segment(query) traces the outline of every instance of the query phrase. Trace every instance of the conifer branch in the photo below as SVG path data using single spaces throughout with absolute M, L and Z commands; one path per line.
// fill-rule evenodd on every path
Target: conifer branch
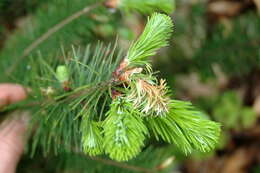
M 127 12 L 135 10 L 141 13 L 146 14 L 150 14 L 154 12 L 161 12 L 169 14 L 174 11 L 175 7 L 175 1 L 173 0 L 141 0 L 143 1 L 137 0 L 106 0 L 104 4 L 105 4 L 106 7 L 113 8 L 119 8 L 119 9 Z
M 16 60 L 7 70 L 5 74 L 9 76 L 21 61 L 26 57 L 36 48 L 43 42 L 49 38 L 52 35 L 58 31 L 66 25 L 70 23 L 76 19 L 94 9 L 100 5 L 102 3 L 96 3 L 96 4 L 89 6 L 88 6 L 66 18 L 59 23 L 55 25 L 42 35 L 33 42 L 24 50 L 22 55 L 21 58 L 17 59 Z
M 40 106 L 42 107 L 33 118 L 33 122 L 39 126 L 35 135 L 33 145 L 33 152 L 39 146 L 43 146 L 43 151 L 47 154 L 53 148 L 55 152 L 59 152 L 63 147 L 65 151 L 70 151 L 72 147 L 84 152 L 89 155 L 93 156 L 104 153 L 108 154 L 110 158 L 119 161 L 127 161 L 135 157 L 141 152 L 147 138 L 152 134 L 158 139 L 162 139 L 166 142 L 175 144 L 185 153 L 189 153 L 194 149 L 204 152 L 208 152 L 214 148 L 218 140 L 220 129 L 219 124 L 202 118 L 200 112 L 195 110 L 191 104 L 186 102 L 181 101 L 171 100 L 170 92 L 165 81 L 156 79 L 147 58 L 155 54 L 159 48 L 167 45 L 171 32 L 173 24 L 168 16 L 163 14 L 155 13 L 149 20 L 143 33 L 137 41 L 132 44 L 124 59 L 120 51 L 116 54 L 116 46 L 112 47 L 110 45 L 106 47 L 101 43 L 97 44 L 95 49 L 92 53 L 89 45 L 84 53 L 72 46 L 72 52 L 69 52 L 67 56 L 64 53 L 64 62 L 57 61 L 52 64 L 48 64 L 43 58 L 37 58 L 38 63 L 32 60 L 34 64 L 31 70 L 33 79 L 42 79 L 40 80 L 32 80 L 31 82 L 34 93 L 39 100 L 47 100 Z
M 143 1 L 137 0 L 120 0 L 119 7 L 124 9 L 127 11 L 134 9 L 142 13 L 146 14 L 150 14 L 154 12 L 163 12 L 168 14 L 174 11 L 175 7 L 175 1 L 173 0 L 141 0 Z

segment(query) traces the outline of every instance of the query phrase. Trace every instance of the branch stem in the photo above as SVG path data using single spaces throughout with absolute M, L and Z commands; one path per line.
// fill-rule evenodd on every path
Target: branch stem
M 126 169 L 131 170 L 135 172 L 151 173 L 154 173 L 154 171 L 150 169 L 139 167 L 131 165 L 124 163 L 116 162 L 112 160 L 109 160 L 97 157 L 90 157 L 90 159 L 101 162 L 105 164 L 114 166 Z

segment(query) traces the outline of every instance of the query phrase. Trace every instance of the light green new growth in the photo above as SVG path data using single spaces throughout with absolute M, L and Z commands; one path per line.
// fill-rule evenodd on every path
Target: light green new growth
M 175 7 L 175 1 L 173 0 L 119 0 L 119 8 L 121 8 L 127 11 L 134 10 L 136 10 L 142 13 L 146 14 L 150 14 L 156 11 L 159 12 L 164 12 L 168 14 L 174 11 Z
M 148 132 L 146 127 L 144 124 L 139 112 L 133 107 L 131 103 L 123 98 L 119 97 L 113 101 L 107 114 L 107 117 L 104 122 L 103 126 L 104 130 L 103 129 L 104 137 L 104 144 L 105 152 L 113 159 L 120 161 L 126 161 L 134 157 L 141 152 L 141 149 L 144 145 L 145 136 Z
M 69 73 L 67 67 L 65 65 L 61 65 L 57 67 L 56 72 L 56 76 L 57 78 L 60 82 L 61 83 L 68 81 L 69 81 Z
M 148 124 L 156 138 L 158 140 L 161 138 L 167 142 L 176 144 L 184 153 L 191 153 L 192 149 L 198 150 L 203 152 L 207 152 L 213 149 L 216 145 L 218 141 L 220 134 L 220 124 L 203 118 L 200 112 L 194 109 L 191 103 L 183 101 L 172 100 L 172 102 L 170 105 L 170 110 L 169 114 L 165 117 L 158 117 L 153 119 L 151 118 L 147 119 Z
M 127 58 L 129 59 L 130 63 L 141 65 L 145 64 L 148 60 L 148 57 L 155 55 L 157 50 L 163 47 L 168 45 L 168 40 L 170 37 L 173 30 L 173 25 L 172 21 L 170 17 L 166 15 L 157 13 L 154 13 L 148 20 L 147 24 L 143 32 L 137 41 L 131 45 L 127 54 Z
M 90 154 L 88 155 L 93 156 L 98 155 L 103 153 L 103 147 L 102 145 L 103 141 L 100 128 L 97 123 L 89 121 L 89 119 L 87 118 L 89 117 L 83 117 L 83 121 L 87 121 L 89 122 L 86 122 L 82 123 L 81 132 L 82 130 L 82 143 L 84 152 Z

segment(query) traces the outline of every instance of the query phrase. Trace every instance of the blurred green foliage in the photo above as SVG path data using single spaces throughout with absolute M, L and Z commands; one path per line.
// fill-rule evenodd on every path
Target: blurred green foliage
M 219 102 L 218 102 L 214 105 L 213 112 L 213 116 L 217 121 L 222 123 L 223 127 L 227 129 L 235 129 L 239 130 L 239 129 L 251 127 L 256 121 L 257 117 L 256 112 L 251 108 L 253 107 L 243 106 L 243 104 L 241 98 L 239 98 L 235 92 L 229 91 L 229 92 L 222 93 L 224 94 L 220 97 Z
M 218 64 L 225 73 L 232 76 L 237 75 L 237 76 L 250 73 L 254 69 L 259 68 L 260 64 L 260 23 L 259 16 L 253 13 L 249 13 L 241 16 L 235 19 L 229 21 L 225 24 L 217 24 L 212 33 L 210 37 L 205 40 L 202 46 L 196 53 L 194 56 L 194 60 L 198 66 L 198 70 L 203 76 L 210 75 L 214 75 L 212 67 L 213 64 Z

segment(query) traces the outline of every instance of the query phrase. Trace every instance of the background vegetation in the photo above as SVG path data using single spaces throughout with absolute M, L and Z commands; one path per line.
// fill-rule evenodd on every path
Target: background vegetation
M 168 47 L 163 49 L 153 59 L 153 65 L 160 73 L 160 77 L 167 79 L 169 86 L 173 89 L 175 97 L 182 100 L 189 100 L 203 111 L 208 118 L 220 122 L 222 126 L 222 134 L 218 147 L 212 152 L 205 154 L 194 152 L 187 156 L 182 153 L 174 146 L 152 140 L 150 147 L 145 148 L 143 152 L 135 159 L 125 163 L 114 162 L 105 158 L 94 158 L 79 154 L 70 154 L 65 152 L 57 156 L 50 154 L 45 157 L 38 153 L 32 158 L 28 155 L 24 156 L 18 167 L 18 172 L 60 172 L 64 173 L 75 172 L 164 172 L 185 172 L 190 173 L 197 172 L 236 173 L 251 172 L 256 173 L 260 172 L 260 128 L 259 124 L 260 102 L 260 6 L 259 0 L 176 0 L 176 10 L 171 14 L 174 24 L 174 31 Z M 95 0 L 47 0 L 43 1 L 25 0 L 0 0 L 0 69 L 1 75 L 0 82 L 14 81 L 20 83 L 19 79 L 24 79 L 23 83 L 31 83 L 22 77 L 27 73 L 20 74 L 20 70 L 26 71 L 23 66 L 13 66 L 17 63 L 24 63 L 16 60 L 21 57 L 30 55 L 32 59 L 40 53 L 49 58 L 58 57 L 61 53 L 61 46 L 65 49 L 73 45 L 85 45 L 89 43 L 96 43 L 100 40 L 106 43 L 115 41 L 117 36 L 119 44 L 123 49 L 127 49 L 130 44 L 143 30 L 147 15 L 150 11 L 146 4 L 142 6 L 136 0 L 133 10 L 123 7 L 111 6 L 111 1 L 106 1 L 105 6 L 98 8 L 70 23 L 51 36 L 34 49 L 30 49 L 31 45 L 47 31 L 65 18 L 96 2 Z M 9 74 L 7 69 L 17 68 L 17 70 Z

